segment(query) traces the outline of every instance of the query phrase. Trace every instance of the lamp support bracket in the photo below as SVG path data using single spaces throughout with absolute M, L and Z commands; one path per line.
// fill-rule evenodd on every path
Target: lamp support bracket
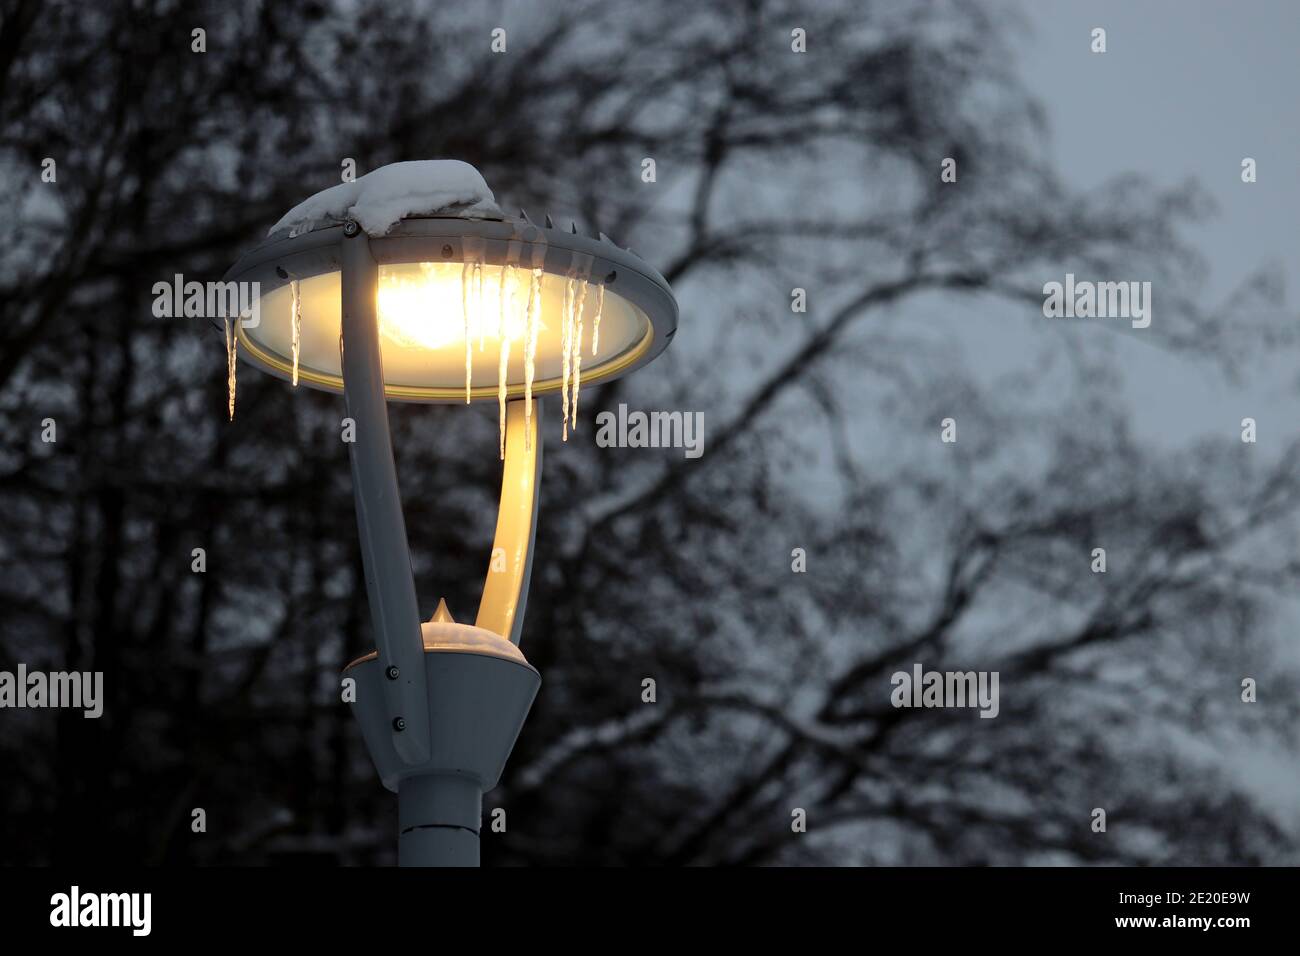
M 475 625 L 493 632 L 519 645 L 533 561 L 542 459 L 541 402 L 532 398 L 532 415 L 526 414 L 526 400 L 513 400 L 507 404 L 505 456 L 499 510 L 491 557 Z
M 428 690 L 420 618 L 388 424 L 377 315 L 378 266 L 364 231 L 341 240 L 342 323 L 340 344 L 346 409 L 355 424 L 354 439 L 349 446 L 354 495 L 367 592 L 379 662 L 388 678 L 383 683 L 386 710 L 390 719 L 393 748 L 407 765 L 428 761 L 431 749 Z

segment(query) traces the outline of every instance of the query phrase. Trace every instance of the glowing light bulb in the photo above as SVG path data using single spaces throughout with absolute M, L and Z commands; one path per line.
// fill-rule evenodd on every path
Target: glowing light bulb
M 381 334 L 403 348 L 437 351 L 447 349 L 465 350 L 467 328 L 469 339 L 499 344 L 502 324 L 506 338 L 513 344 L 523 343 L 528 332 L 527 303 L 516 296 L 502 315 L 499 283 L 486 281 L 469 296 L 465 295 L 462 266 L 457 263 L 435 263 L 423 262 L 381 268 L 378 287 L 378 320 Z M 539 320 L 539 328 L 546 329 L 545 320 Z

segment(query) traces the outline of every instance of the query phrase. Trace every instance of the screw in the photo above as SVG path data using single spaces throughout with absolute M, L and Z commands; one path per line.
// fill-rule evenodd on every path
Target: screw
M 343 228 L 344 235 L 348 237 L 353 237 L 357 235 L 359 231 L 359 225 L 353 220 L 349 220 L 344 223 Z
M 390 665 L 386 670 L 386 676 L 391 680 L 397 680 L 400 674 L 398 666 Z
M 393 727 L 395 731 L 400 732 L 405 730 L 406 722 L 403 717 L 398 717 L 393 720 Z
M 443 258 L 448 259 L 452 258 L 454 250 L 450 244 L 444 244 L 442 248 L 442 254 Z

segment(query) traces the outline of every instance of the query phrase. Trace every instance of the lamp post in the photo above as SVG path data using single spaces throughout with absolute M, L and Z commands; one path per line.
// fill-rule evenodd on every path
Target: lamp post
M 259 283 L 258 323 L 232 323 L 228 335 L 237 353 L 261 371 L 343 396 L 356 433 L 350 451 L 354 498 L 376 650 L 347 665 L 344 675 L 355 680 L 354 712 L 382 783 L 399 798 L 399 865 L 478 865 L 482 795 L 496 785 L 541 681 L 518 647 L 532 565 L 542 448 L 539 397 L 560 392 L 564 435 L 576 410 L 580 385 L 611 380 L 648 363 L 666 347 L 677 327 L 677 305 L 666 280 L 629 250 L 618 249 L 603 233 L 594 238 L 498 213 L 490 195 L 448 203 L 439 176 L 450 167 L 461 178 L 472 167 L 435 161 L 383 167 L 344 190 L 343 203 L 320 202 L 314 219 L 277 233 L 238 259 L 224 280 Z M 442 602 L 431 620 L 421 623 L 387 420 L 387 401 L 432 402 L 495 401 L 501 406 L 503 479 L 493 554 L 475 624 L 456 623 Z M 376 224 L 375 208 L 391 210 L 394 191 L 406 205 L 395 221 Z M 402 190 L 376 188 L 394 182 L 400 166 Z

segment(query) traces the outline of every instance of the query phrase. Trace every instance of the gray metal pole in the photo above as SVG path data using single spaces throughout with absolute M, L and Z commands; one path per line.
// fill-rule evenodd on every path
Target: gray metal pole
M 377 311 L 378 266 L 371 253 L 367 235 L 353 226 L 354 234 L 342 240 L 342 301 L 341 356 L 347 414 L 355 421 L 354 440 L 349 446 L 358 528 L 375 641 L 385 676 L 384 695 L 395 752 L 408 764 L 422 763 L 430 758 L 429 705 L 419 613 L 389 431 L 379 339 Z
M 480 828 L 482 796 L 476 779 L 456 773 L 436 773 L 402 779 L 399 788 L 399 867 L 478 867 L 480 858 Z

